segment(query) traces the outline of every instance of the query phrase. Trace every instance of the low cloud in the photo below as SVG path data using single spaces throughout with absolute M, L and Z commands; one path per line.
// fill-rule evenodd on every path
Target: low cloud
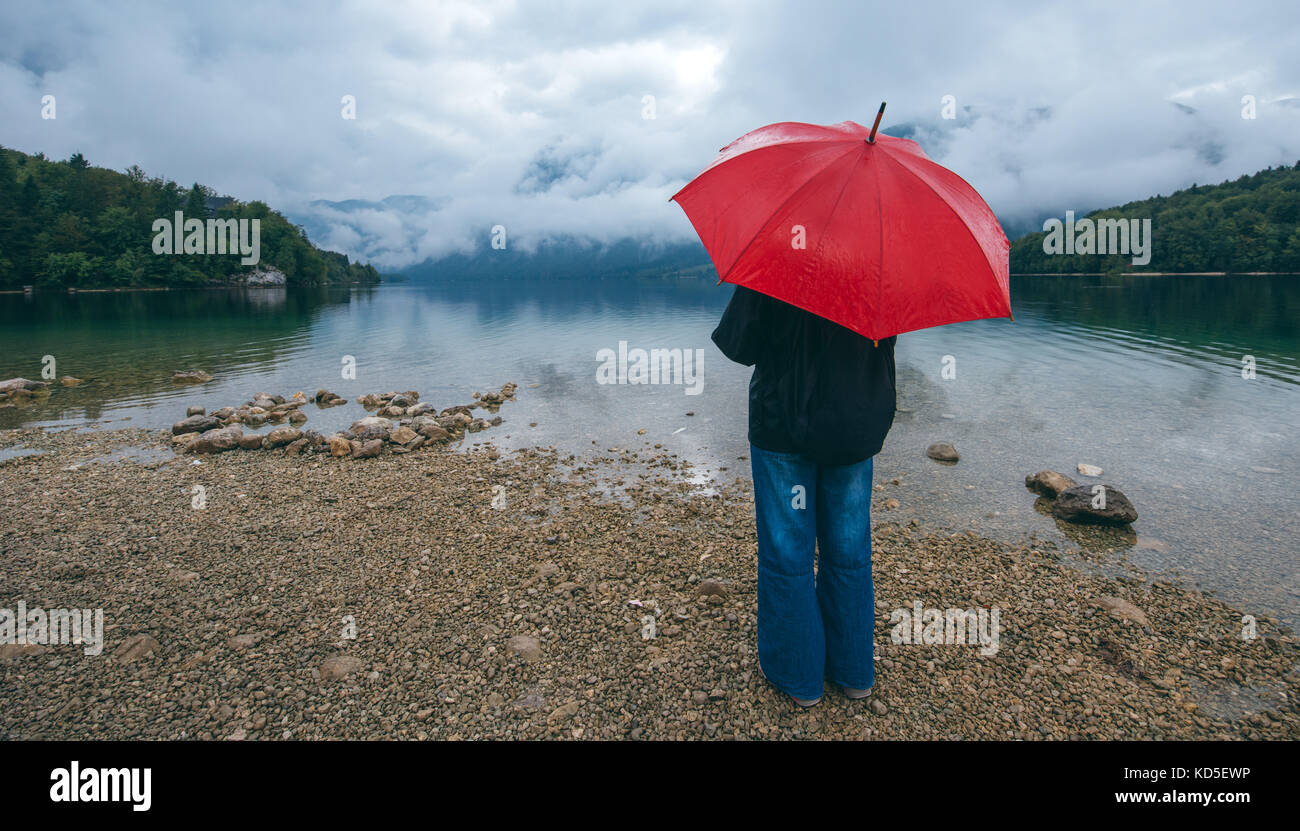
M 666 2 L 650 10 L 593 2 L 529 4 L 497 2 L 273 4 L 251 19 L 226 8 L 133 4 L 109 9 L 54 3 L 8 5 L 0 13 L 0 144 L 61 159 L 80 150 L 95 164 L 121 169 L 133 163 L 187 185 L 195 180 L 242 199 L 263 199 L 306 224 L 316 242 L 391 269 L 482 246 L 496 224 L 523 250 L 551 238 L 693 240 L 690 224 L 668 198 L 735 136 L 774 120 L 870 122 L 881 99 L 890 101 L 883 130 L 917 139 L 932 157 L 961 174 L 984 195 L 1013 236 L 1071 208 L 1080 212 L 1240 175 L 1300 159 L 1300 13 L 1289 3 L 1258 4 L 1247 13 L 1221 4 L 1045 4 L 1031 8 L 994 2 L 935 11 L 920 4 L 866 8 L 850 3 Z M 58 118 L 41 119 L 40 100 L 55 94 Z M 356 120 L 341 118 L 343 95 L 356 96 Z M 1243 96 L 1254 96 L 1256 118 L 1242 119 Z M 943 118 L 943 96 L 952 96 L 955 118 Z

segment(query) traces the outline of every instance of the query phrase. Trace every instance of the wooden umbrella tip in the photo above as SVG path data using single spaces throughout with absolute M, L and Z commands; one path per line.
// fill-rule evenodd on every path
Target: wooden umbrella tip
M 885 110 L 886 102 L 883 101 L 878 111 L 869 136 L 866 141 L 870 144 L 875 144 L 875 137 Z

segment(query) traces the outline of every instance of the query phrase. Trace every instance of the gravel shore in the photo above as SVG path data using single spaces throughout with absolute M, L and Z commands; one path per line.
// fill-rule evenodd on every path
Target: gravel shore
M 207 456 L 173 456 L 168 436 L 141 430 L 49 432 L 26 428 L 0 433 L 0 447 L 46 451 L 0 462 L 0 608 L 103 608 L 104 653 L 91 657 L 76 645 L 0 646 L 0 739 L 338 739 L 611 738 L 658 739 L 1300 739 L 1298 643 L 1272 621 L 1258 620 L 1258 638 L 1242 639 L 1243 614 L 1202 593 L 1148 578 L 1120 559 L 1029 543 L 1015 547 L 976 536 L 889 522 L 890 482 L 876 491 L 877 688 L 869 702 L 852 702 L 830 688 L 819 706 L 801 712 L 758 675 L 755 636 L 755 544 L 752 501 L 746 481 L 700 490 L 681 461 L 639 440 L 577 459 L 544 448 L 510 453 L 437 447 L 361 460 L 241 450 Z M 983 656 L 977 646 L 892 643 L 890 613 L 918 601 L 930 608 L 999 608 L 1001 631 L 997 654 Z

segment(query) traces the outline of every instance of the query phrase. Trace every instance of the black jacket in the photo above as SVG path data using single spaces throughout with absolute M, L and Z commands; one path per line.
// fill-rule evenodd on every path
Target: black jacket
M 755 366 L 749 389 L 749 443 L 767 451 L 804 453 L 821 465 L 854 464 L 878 453 L 892 424 L 896 407 L 896 389 L 894 351 L 896 335 L 877 344 L 845 327 L 752 290 L 738 286 L 711 338 L 725 356 L 741 364 Z

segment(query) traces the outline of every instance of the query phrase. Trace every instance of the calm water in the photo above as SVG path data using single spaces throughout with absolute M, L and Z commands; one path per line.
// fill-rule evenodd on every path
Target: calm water
M 1247 612 L 1300 621 L 1299 512 L 1294 482 L 1300 461 L 1300 278 L 1289 277 L 1021 278 L 1013 280 L 1014 321 L 980 321 L 899 337 L 900 414 L 877 464 L 877 479 L 902 505 L 888 516 L 1019 540 L 1030 534 L 1069 546 L 1079 532 L 1037 512 L 1022 477 L 1045 467 L 1073 475 L 1079 461 L 1103 467 L 1103 481 L 1124 490 L 1140 511 L 1134 534 L 1109 533 L 1100 539 L 1143 566 L 1217 592 Z M 518 401 L 502 408 L 507 424 L 479 436 L 503 446 L 550 445 L 579 453 L 657 443 L 701 465 L 700 478 L 748 473 L 745 438 L 747 369 L 727 363 L 708 338 L 732 289 L 703 280 L 421 284 L 297 292 L 271 289 L 110 294 L 0 296 L 0 377 L 40 378 L 42 356 L 55 355 L 58 373 L 90 379 L 82 388 L 56 388 L 45 404 L 0 411 L 0 429 L 33 424 L 166 427 L 183 416 L 187 405 L 234 406 L 261 390 L 284 395 L 326 387 L 352 400 L 364 392 L 413 389 L 439 407 L 467 401 L 472 392 L 518 382 Z M 704 349 L 702 393 L 688 396 L 684 386 L 615 386 L 596 383 L 597 351 L 636 347 Z M 307 408 L 308 426 L 326 433 L 365 414 L 352 403 L 336 409 Z M 955 468 L 928 461 L 923 449 L 938 440 L 953 441 L 963 456 Z M 216 380 L 194 388 L 172 385 L 173 369 L 206 369 Z M 356 358 L 356 381 L 341 378 L 343 356 Z M 1257 378 L 1242 379 L 1242 358 L 1256 360 Z M 956 378 L 944 378 L 945 355 L 952 356 Z

